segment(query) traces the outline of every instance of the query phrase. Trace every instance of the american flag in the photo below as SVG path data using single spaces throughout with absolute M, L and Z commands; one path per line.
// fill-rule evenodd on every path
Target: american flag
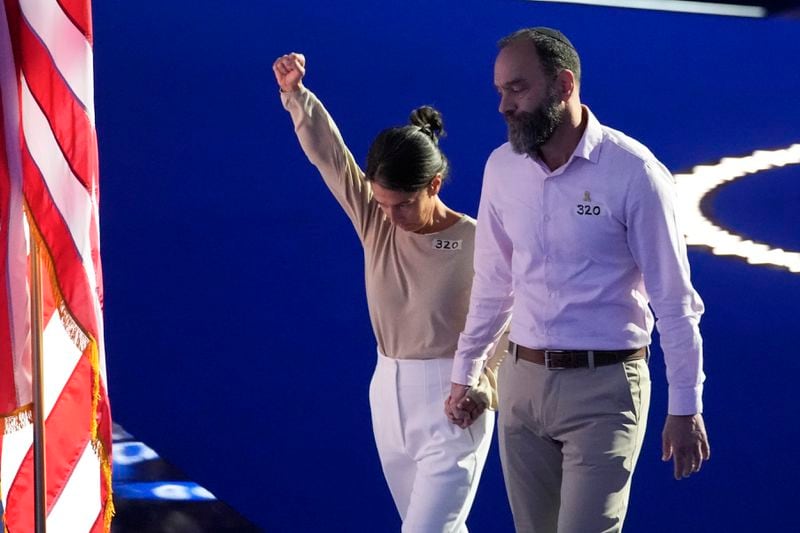
M 6 532 L 27 533 L 34 531 L 34 497 L 32 435 L 31 349 L 29 275 L 30 247 L 37 243 L 42 257 L 45 439 L 46 445 L 46 508 L 48 532 L 80 532 L 109 531 L 113 507 L 111 500 L 111 419 L 106 387 L 102 316 L 102 284 L 99 248 L 98 205 L 98 169 L 93 96 L 93 48 L 90 0 L 0 0 L 0 251 L 0 486 Z

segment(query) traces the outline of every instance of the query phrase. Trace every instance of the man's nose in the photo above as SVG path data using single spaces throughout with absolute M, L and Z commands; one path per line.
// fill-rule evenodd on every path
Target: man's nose
M 504 94 L 501 94 L 500 99 L 499 107 L 498 109 L 500 113 L 507 116 L 510 113 L 514 111 L 516 106 L 514 104 L 508 96 Z

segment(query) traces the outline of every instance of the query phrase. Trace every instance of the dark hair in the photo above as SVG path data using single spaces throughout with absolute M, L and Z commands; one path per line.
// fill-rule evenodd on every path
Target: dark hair
M 521 41 L 526 41 L 533 44 L 546 75 L 553 79 L 562 70 L 567 69 L 573 72 L 576 82 L 580 83 L 581 73 L 580 60 L 576 49 L 565 35 L 557 30 L 545 27 L 534 27 L 521 29 L 501 39 L 497 44 L 501 50 L 510 44 Z
M 447 176 L 449 165 L 447 159 L 438 147 L 438 140 L 445 135 L 442 114 L 431 106 L 424 106 L 413 110 L 409 118 L 410 124 L 405 126 L 389 128 L 379 133 L 369 149 L 365 173 L 365 180 L 376 182 L 388 189 L 407 192 L 415 192 L 428 186 L 436 174 L 441 174 L 444 180 Z

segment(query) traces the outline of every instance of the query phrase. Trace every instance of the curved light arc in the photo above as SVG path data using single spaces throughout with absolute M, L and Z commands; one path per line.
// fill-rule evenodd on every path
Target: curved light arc
M 723 158 L 715 165 L 696 165 L 690 172 L 675 175 L 679 200 L 680 217 L 688 246 L 707 246 L 714 254 L 739 257 L 754 265 L 772 265 L 785 268 L 794 273 L 800 273 L 800 253 L 773 247 L 769 244 L 746 239 L 716 224 L 702 212 L 701 203 L 707 195 L 722 185 L 743 177 L 776 168 L 800 164 L 800 142 L 783 149 L 773 150 L 758 150 L 747 156 L 734 158 L 730 157 Z

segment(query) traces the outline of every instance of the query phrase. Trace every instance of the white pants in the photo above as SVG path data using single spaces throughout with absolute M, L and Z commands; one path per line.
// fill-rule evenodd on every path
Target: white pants
M 489 450 L 494 423 L 494 412 L 486 411 L 470 428 L 462 429 L 449 422 L 444 413 L 444 402 L 450 393 L 451 359 L 397 360 L 379 354 L 369 393 L 374 434 L 383 471 L 402 521 L 402 533 L 467 533 L 466 521 Z

